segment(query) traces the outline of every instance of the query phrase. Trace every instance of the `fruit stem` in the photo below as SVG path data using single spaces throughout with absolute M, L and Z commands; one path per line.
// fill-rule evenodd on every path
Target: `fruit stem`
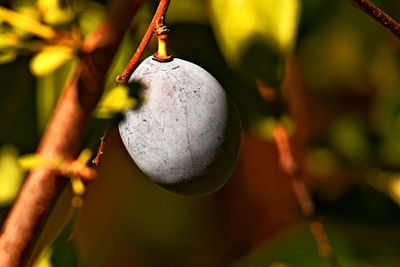
M 166 39 L 166 35 L 161 35 L 163 36 L 158 36 L 158 46 L 157 57 L 164 57 L 168 56 L 167 49 Z
M 122 74 L 117 77 L 116 81 L 121 84 L 127 83 L 130 77 L 135 69 L 140 58 L 148 44 L 150 40 L 153 35 L 158 23 L 164 18 L 168 8 L 170 0 L 160 0 L 158 7 L 148 28 L 139 46 Z
M 163 18 L 160 18 L 160 20 L 157 24 L 157 26 L 155 30 L 155 34 L 157 35 L 158 41 L 158 51 L 154 53 L 154 59 L 158 61 L 163 62 L 170 61 L 172 58 L 172 56 L 168 55 L 167 48 L 167 34 L 169 31 L 167 27 L 164 24 Z

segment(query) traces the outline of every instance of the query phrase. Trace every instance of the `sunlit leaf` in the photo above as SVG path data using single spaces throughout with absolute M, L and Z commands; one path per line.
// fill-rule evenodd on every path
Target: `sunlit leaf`
M 18 159 L 18 153 L 15 147 L 10 145 L 7 145 L 0 148 L 0 206 L 8 205 L 14 200 L 17 194 L 23 179 L 23 174 L 22 170 L 18 164 L 17 157 Z
M 18 36 L 15 34 L 8 32 L 0 32 L 0 49 L 4 49 L 12 47 L 15 47 L 18 43 Z
M 8 50 L 2 51 L 0 53 L 0 64 L 5 64 L 14 61 L 17 57 L 17 51 L 14 49 L 6 49 Z
M 390 182 L 389 187 L 389 192 L 391 196 L 396 202 L 396 203 L 400 205 L 400 177 L 398 176 L 397 175 L 396 179 L 392 179 Z
M 14 0 L 10 2 L 11 9 L 23 15 L 31 18 L 37 20 L 39 20 L 39 14 L 35 1 L 29 0 Z
M 85 149 L 79 154 L 81 155 L 79 155 L 77 160 L 80 162 L 85 164 L 86 163 L 89 161 L 93 153 L 92 152 L 90 149 Z
M 18 35 L 8 30 L 0 28 L 0 64 L 3 64 L 11 62 L 16 59 L 17 55 L 17 46 L 19 43 L 19 39 Z
M 30 0 L 14 0 L 16 1 L 11 1 L 11 9 L 19 13 L 36 21 L 37 21 L 41 18 L 39 18 L 39 13 L 35 5 L 35 2 Z M 31 36 L 31 33 L 23 28 L 19 27 L 14 27 L 13 30 L 19 37 L 23 38 Z
M 46 39 L 50 39 L 56 36 L 55 31 L 50 27 L 41 23 L 37 20 L 31 17 L 8 9 L 0 6 L 0 19 L 5 21 L 11 25 L 22 30 L 39 36 Z
M 300 4 L 298 0 L 266 0 L 262 1 L 256 0 L 241 1 L 221 0 L 211 0 L 212 18 L 214 29 L 222 51 L 227 61 L 234 67 L 262 79 L 269 85 L 276 86 L 281 82 L 283 73 L 283 61 L 286 53 L 293 47 L 296 34 Z
M 71 10 L 68 6 L 66 7 L 61 7 L 60 5 L 60 1 L 58 0 L 38 0 L 37 3 L 37 7 L 40 12 L 42 16 L 44 21 L 48 24 L 53 25 L 60 25 L 65 24 L 70 22 L 74 19 L 75 15 L 75 14 L 72 9 Z
M 22 168 L 27 170 L 40 167 L 58 168 L 59 167 L 63 164 L 63 161 L 58 159 L 47 159 L 40 155 L 36 154 L 29 154 L 27 155 L 22 156 L 18 159 L 18 163 Z
M 52 249 L 48 246 L 44 248 L 36 261 L 33 265 L 33 267 L 53 267 L 52 263 L 51 262 Z
M 31 61 L 30 66 L 31 71 L 34 75 L 39 76 L 45 75 L 55 70 L 64 64 L 68 61 L 73 58 L 74 54 L 74 50 L 72 48 L 61 46 L 48 46 L 42 50 L 42 51 L 35 55 Z
M 124 111 L 124 110 L 134 108 L 137 103 L 136 99 L 129 96 L 129 88 L 121 85 L 114 88 L 109 91 L 101 100 L 95 111 L 95 117 L 105 119 L 111 118 L 115 115 Z

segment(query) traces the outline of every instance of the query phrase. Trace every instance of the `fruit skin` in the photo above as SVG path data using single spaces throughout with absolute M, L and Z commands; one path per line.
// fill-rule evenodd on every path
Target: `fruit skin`
M 238 112 L 228 98 L 223 88 L 207 71 L 192 63 L 176 58 L 169 62 L 159 62 L 150 57 L 141 63 L 130 78 L 130 82 L 138 81 L 144 84 L 147 88 L 143 90 L 144 102 L 137 108 L 126 112 L 125 117 L 119 125 L 119 129 L 122 140 L 132 158 L 140 169 L 155 183 L 173 192 L 188 195 L 199 195 L 213 192 L 222 186 L 229 177 L 235 165 L 240 145 L 240 120 Z

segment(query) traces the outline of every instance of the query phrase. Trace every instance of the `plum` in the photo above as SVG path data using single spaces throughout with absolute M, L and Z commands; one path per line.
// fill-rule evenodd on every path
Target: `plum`
M 144 173 L 154 182 L 164 188 L 173 192 L 185 195 L 200 195 L 213 192 L 220 188 L 228 179 L 236 163 L 240 144 L 240 117 L 236 109 L 217 80 L 205 70 L 198 66 L 182 59 L 174 58 L 168 62 L 160 62 L 150 57 L 142 62 L 131 76 L 129 82 L 141 82 L 146 88 L 142 91 L 143 101 L 137 108 L 126 111 L 124 117 L 119 126 L 119 131 L 123 142 L 130 155 L 139 168 Z

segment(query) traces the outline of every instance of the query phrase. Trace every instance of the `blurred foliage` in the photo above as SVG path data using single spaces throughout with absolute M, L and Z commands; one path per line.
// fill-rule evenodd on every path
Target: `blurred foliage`
M 279 86 L 283 78 L 283 62 L 286 55 L 294 45 L 300 4 L 298 0 L 264 1 L 251 0 L 247 1 L 211 0 L 210 2 L 213 25 L 223 53 L 228 63 L 250 75 L 263 79 L 269 85 L 275 87 Z
M 51 258 L 52 251 L 50 247 L 45 247 L 39 256 L 37 260 L 33 266 L 34 267 L 52 267 Z
M 71 48 L 62 46 L 47 46 L 34 56 L 31 61 L 30 68 L 32 73 L 37 76 L 43 76 L 52 72 L 57 69 L 68 61 L 73 57 L 73 51 Z
M 94 116 L 101 119 L 106 119 L 111 118 L 115 116 L 115 114 L 122 113 L 124 110 L 136 108 L 137 104 L 136 98 L 130 97 L 129 86 L 120 85 L 107 92 L 99 102 L 97 108 L 94 112 Z
M 279 262 L 282 266 L 326 266 L 319 256 L 313 239 L 306 225 L 302 225 L 295 228 L 291 229 L 277 237 L 272 239 L 267 245 L 260 247 L 234 265 L 235 267 L 256 266 L 262 266 L 275 267 Z M 381 251 L 382 242 L 377 242 L 363 247 L 359 243 L 368 242 L 368 237 L 359 235 L 361 231 L 370 231 L 371 235 L 379 234 L 387 235 L 387 233 L 383 234 L 375 228 L 356 225 L 344 225 L 327 223 L 328 230 L 331 234 L 331 241 L 337 252 L 341 266 L 364 267 L 380 266 L 384 267 L 389 266 L 396 266 L 400 263 L 399 259 L 394 259 L 395 255 L 395 251 Z M 376 253 L 372 255 L 367 253 L 368 250 L 379 251 L 383 254 Z M 358 227 L 362 228 L 360 232 Z
M 96 267 L 117 266 L 266 266 L 272 267 L 323 266 L 313 239 L 306 226 L 299 224 L 298 212 L 279 202 L 268 205 L 264 203 L 282 199 L 293 202 L 288 182 L 280 177 L 275 149 L 270 140 L 274 126 L 280 122 L 296 137 L 303 132 L 307 145 L 300 146 L 300 156 L 318 208 L 328 226 L 328 232 L 342 266 L 399 266 L 400 178 L 400 49 L 399 40 L 381 26 L 345 1 L 294 0 L 274 1 L 172 0 L 166 19 L 169 29 L 169 50 L 173 55 L 196 63 L 212 73 L 228 92 L 240 111 L 246 136 L 254 135 L 258 142 L 251 146 L 245 138 L 237 170 L 229 183 L 219 192 L 207 197 L 191 199 L 170 194 L 148 182 L 129 157 L 115 134 L 111 135 L 100 171 L 100 179 L 88 187 L 84 205 L 60 235 L 44 250 L 35 267 L 80 266 Z M 23 180 L 20 156 L 34 152 L 64 86 L 74 72 L 78 58 L 77 52 L 83 38 L 91 33 L 106 15 L 106 1 L 78 0 L 0 0 L 0 122 L 0 222 L 4 219 Z M 122 72 L 145 32 L 158 1 L 148 1 L 139 11 L 123 41 L 105 79 L 105 93 L 89 125 L 83 147 L 95 150 L 104 131 L 117 125 L 123 110 L 140 103 L 138 84 L 128 88 L 116 86 L 115 77 Z M 400 21 L 400 5 L 399 1 L 379 0 L 372 1 Z M 290 107 L 277 89 L 281 88 L 298 94 Z M 258 176 L 267 177 L 270 195 L 257 182 Z M 56 206 L 60 214 L 69 209 L 71 198 Z M 150 55 L 156 48 L 156 42 L 152 39 L 143 57 Z M 287 115 L 289 108 L 295 114 L 300 107 L 304 109 L 293 119 Z M 30 158 L 30 167 L 43 164 Z M 54 41 L 53 37 L 61 33 L 64 38 Z M 263 165 L 245 165 L 261 160 Z M 261 154 L 255 147 L 267 148 Z M 273 229 L 268 225 L 281 225 Z
M 0 150 L 0 205 L 5 206 L 11 204 L 14 200 L 16 196 L 23 178 L 22 170 L 18 163 L 18 153 L 17 149 L 13 146 L 9 145 L 3 145 Z

